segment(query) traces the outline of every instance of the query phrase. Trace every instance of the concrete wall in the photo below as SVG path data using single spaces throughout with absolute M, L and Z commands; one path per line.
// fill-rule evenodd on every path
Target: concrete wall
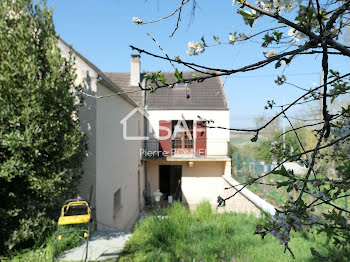
M 93 189 L 92 194 L 91 204 L 94 208 L 96 205 L 96 98 L 85 96 L 84 105 L 79 110 L 79 115 L 81 131 L 88 135 L 88 149 L 85 161 L 83 163 L 84 173 L 79 186 L 79 194 L 83 199 L 89 200 L 91 188 Z M 77 77 L 76 82 L 77 86 L 84 83 L 86 88 L 84 90 L 85 93 L 95 96 L 97 93 L 97 73 L 76 55 L 75 58 L 75 65 Z M 62 56 L 68 58 L 70 48 L 60 41 L 59 41 L 58 45 L 61 50 Z
M 245 197 L 246 200 L 249 200 L 249 202 L 254 204 L 256 208 L 257 208 L 263 212 L 264 212 L 273 216 L 275 215 L 276 211 L 275 207 L 266 201 L 262 199 L 240 183 L 234 179 L 233 179 L 231 175 L 227 176 L 223 176 L 224 179 L 228 184 L 231 188 L 228 192 L 230 194 L 234 193 L 239 190 L 239 195 Z M 242 208 L 248 208 L 248 205 L 247 205 Z
M 223 178 L 222 179 L 224 188 L 225 187 L 230 189 L 226 190 L 222 196 L 223 198 L 227 198 L 232 196 L 232 195 L 236 193 L 236 195 L 226 201 L 226 205 L 227 206 L 218 208 L 219 213 L 220 212 L 232 212 L 245 213 L 252 214 L 258 216 L 260 216 L 261 212 L 261 210 L 244 196 L 240 193 L 237 193 L 237 190 L 229 183 Z
M 230 161 L 192 161 L 193 165 L 191 168 L 188 161 L 168 161 L 157 160 L 153 161 L 148 161 L 148 175 L 151 194 L 159 188 L 159 165 L 182 165 L 182 178 L 181 182 L 182 194 L 182 201 L 185 205 L 189 205 L 190 208 L 194 207 L 202 201 L 209 201 L 213 207 L 216 206 L 218 195 L 223 196 L 225 184 L 221 176 L 225 173 L 225 169 L 230 167 Z
M 148 175 L 152 193 L 159 188 L 159 165 L 182 165 L 182 180 L 183 204 L 187 205 L 190 209 L 194 209 L 201 201 L 209 201 L 213 209 L 219 212 L 234 212 L 254 214 L 254 215 L 259 216 L 261 212 L 259 208 L 244 196 L 240 193 L 226 201 L 226 207 L 217 207 L 217 198 L 219 195 L 224 198 L 228 198 L 238 191 L 219 174 L 225 174 L 225 176 L 230 177 L 230 161 L 193 161 L 193 167 L 189 167 L 189 162 L 177 161 L 166 161 L 156 160 L 154 161 L 148 161 Z M 225 188 L 230 188 L 226 190 Z
M 137 218 L 139 213 L 139 195 L 138 190 L 139 184 L 142 184 L 141 178 L 143 173 L 141 165 L 140 149 L 142 145 L 142 141 L 128 141 L 123 139 L 123 128 L 120 122 L 135 107 L 119 96 L 110 96 L 112 97 L 102 98 L 97 100 L 97 177 L 96 181 L 97 211 L 98 228 L 108 228 L 110 226 L 121 229 L 130 229 Z M 137 111 L 127 122 L 128 136 L 134 136 L 143 133 L 143 118 Z M 114 215 L 114 193 L 121 188 L 121 209 Z M 97 95 L 102 96 L 112 94 L 111 90 L 99 84 Z
M 215 121 L 212 125 L 218 126 L 229 127 L 229 110 L 150 110 L 148 111 L 150 123 L 154 131 L 154 133 L 158 138 L 159 134 L 159 120 L 196 120 L 194 121 L 201 120 L 197 117 L 199 116 L 207 120 L 211 119 Z M 230 138 L 230 134 L 228 130 L 216 129 L 207 129 L 207 156 L 220 156 L 227 155 L 228 147 L 228 143 Z M 194 136 L 196 136 L 196 132 L 194 132 Z

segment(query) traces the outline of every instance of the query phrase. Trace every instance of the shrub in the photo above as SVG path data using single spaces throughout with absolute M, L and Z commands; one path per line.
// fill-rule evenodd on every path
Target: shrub
M 81 165 L 84 158 L 86 146 L 86 138 L 79 130 L 79 121 L 76 116 L 78 111 L 77 97 L 71 92 L 76 78 L 73 67 L 73 59 L 62 59 L 58 45 L 58 37 L 55 32 L 52 17 L 52 10 L 47 9 L 44 2 L 40 1 L 35 5 L 29 0 L 5 0 L 0 2 L 0 161 L 0 197 L 1 201 L 0 214 L 0 253 L 5 253 L 10 249 L 30 247 L 52 226 L 52 218 L 57 216 L 59 207 L 63 200 L 75 194 L 78 181 L 81 174 Z

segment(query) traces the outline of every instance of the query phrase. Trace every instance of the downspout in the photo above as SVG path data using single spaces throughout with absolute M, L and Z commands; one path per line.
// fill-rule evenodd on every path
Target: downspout
M 138 168 L 138 200 L 139 212 L 143 211 L 142 210 L 141 203 L 141 188 L 140 173 L 140 166 L 141 166 L 139 163 Z
M 146 161 L 144 161 L 144 165 L 145 183 L 146 197 L 148 198 L 150 195 L 148 184 L 148 170 L 147 166 L 148 162 Z M 144 136 L 145 138 L 148 134 L 148 120 L 144 114 Z M 144 90 L 143 93 L 143 102 L 144 112 L 147 114 L 146 94 L 146 90 Z M 145 78 L 142 82 L 143 89 L 144 87 L 145 89 L 147 79 L 146 81 Z M 147 140 L 144 140 L 144 149 L 148 148 L 147 147 Z M 146 203 L 146 198 L 145 201 Z

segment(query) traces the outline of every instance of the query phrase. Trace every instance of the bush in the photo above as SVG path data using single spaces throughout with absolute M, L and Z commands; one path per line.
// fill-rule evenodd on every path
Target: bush
M 76 116 L 78 111 L 77 97 L 72 93 L 76 76 L 74 72 L 72 59 L 63 59 L 58 48 L 58 37 L 55 32 L 52 17 L 52 10 L 47 10 L 44 2 L 38 1 L 37 5 L 28 0 L 5 0 L 0 2 L 0 162 L 0 197 L 1 201 L 0 214 L 0 255 L 8 252 L 8 250 L 30 247 L 43 237 L 53 224 L 52 219 L 56 217 L 62 201 L 76 194 L 76 189 L 81 173 L 81 165 L 84 158 L 86 146 L 86 138 L 79 130 L 79 121 Z

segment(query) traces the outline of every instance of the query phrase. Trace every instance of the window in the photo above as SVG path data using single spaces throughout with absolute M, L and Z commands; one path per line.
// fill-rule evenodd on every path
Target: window
M 114 194 L 114 213 L 113 211 L 114 216 L 116 216 L 118 212 L 121 208 L 121 188 L 119 188 Z
M 173 141 L 173 148 L 181 148 L 182 142 L 182 126 L 181 124 L 177 124 L 174 120 L 173 122 L 173 134 L 176 133 L 176 134 Z
M 172 120 L 172 126 L 173 134 L 176 133 L 176 134 L 173 141 L 172 140 L 173 148 L 176 149 L 184 149 L 184 148 L 188 149 L 192 149 L 193 147 L 193 121 L 186 121 L 186 125 L 185 127 L 184 122 L 182 122 L 174 120 L 173 122 Z
M 179 82 L 181 83 L 176 83 L 175 85 L 175 89 L 177 87 L 187 87 L 188 84 L 187 83 Z

